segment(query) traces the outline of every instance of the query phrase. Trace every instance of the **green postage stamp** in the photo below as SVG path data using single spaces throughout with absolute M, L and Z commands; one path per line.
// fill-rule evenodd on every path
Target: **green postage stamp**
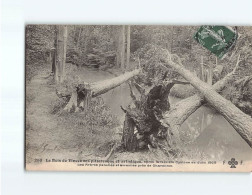
M 235 29 L 225 26 L 201 26 L 197 32 L 196 33 L 194 37 L 198 42 L 206 48 L 212 53 L 215 54 L 218 58 L 222 59 L 228 51 L 232 49 L 238 37 L 238 34 Z

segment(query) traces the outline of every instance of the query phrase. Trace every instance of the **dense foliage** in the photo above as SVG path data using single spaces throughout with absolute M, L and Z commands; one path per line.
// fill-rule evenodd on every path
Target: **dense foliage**
M 38 69 L 43 68 L 45 68 L 46 64 L 48 61 L 49 54 L 52 48 L 54 48 L 55 32 L 55 26 L 45 25 L 29 25 L 27 26 L 26 27 L 26 32 L 25 37 L 26 35 L 25 46 L 25 53 L 26 73 L 26 77 L 28 81 L 36 74 L 38 73 Z
M 140 64 L 144 69 L 146 76 L 143 80 L 145 84 L 149 85 L 163 77 L 164 69 L 160 64 L 158 55 L 164 48 L 180 57 L 184 66 L 198 75 L 200 74 L 200 67 L 202 63 L 206 71 L 211 65 L 218 74 L 214 76 L 214 82 L 222 77 L 233 68 L 236 62 L 238 51 L 242 50 L 244 52 L 251 50 L 252 36 L 249 28 L 242 27 L 238 27 L 239 37 L 238 41 L 235 47 L 224 59 L 220 60 L 196 42 L 193 37 L 198 28 L 197 26 L 137 26 L 133 25 L 131 28 L 131 42 L 130 46 L 131 56 L 131 62 L 134 66 Z M 67 62 L 81 66 L 88 66 L 99 67 L 105 65 L 112 67 L 116 65 L 116 55 L 118 48 L 118 35 L 120 32 L 120 26 L 106 25 L 87 25 L 83 26 L 77 25 L 68 25 L 67 52 Z M 29 73 L 30 64 L 38 64 L 35 66 L 41 66 L 46 63 L 48 64 L 48 59 L 51 49 L 54 48 L 54 42 L 56 37 L 55 32 L 55 26 L 51 25 L 30 25 L 26 27 L 26 66 Z M 170 70 L 167 77 L 171 78 L 178 77 L 178 75 Z

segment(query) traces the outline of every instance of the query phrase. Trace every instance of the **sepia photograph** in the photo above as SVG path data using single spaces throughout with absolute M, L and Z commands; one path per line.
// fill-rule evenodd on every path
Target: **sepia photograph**
M 113 171 L 214 172 L 252 172 L 252 26 L 215 26 L 211 25 L 193 26 L 145 25 L 43 25 L 29 24 L 25 27 L 25 170 L 36 171 Z
M 252 13 L 252 0 L 229 1 L 207 0 L 178 1 L 156 0 L 129 0 L 125 1 L 111 0 L 52 0 L 35 1 L 31 0 L 0 0 L 0 132 L 0 195 L 66 195 L 73 194 L 96 195 L 157 195 L 161 194 L 192 195 L 251 195 L 252 175 Z

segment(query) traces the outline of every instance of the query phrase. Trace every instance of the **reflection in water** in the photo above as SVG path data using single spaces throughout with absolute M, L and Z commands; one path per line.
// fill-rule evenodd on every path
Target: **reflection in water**
M 125 83 L 120 86 L 110 91 L 102 96 L 104 98 L 104 102 L 110 107 L 112 111 L 123 124 L 124 118 L 124 113 L 120 107 L 120 106 L 127 107 L 130 103 L 131 105 L 132 100 L 130 96 L 129 88 L 128 84 Z
M 227 122 L 225 118 L 210 107 L 202 106 L 187 119 L 181 127 L 180 131 L 182 135 L 189 135 L 190 140 L 194 141 L 188 144 L 188 148 L 192 149 L 198 149 L 205 153 L 209 157 L 213 159 L 229 159 L 233 157 L 243 160 L 248 159 L 252 159 L 252 150 L 249 146 L 240 136 L 231 125 Z M 175 98 L 170 98 L 171 102 L 176 102 L 180 100 Z

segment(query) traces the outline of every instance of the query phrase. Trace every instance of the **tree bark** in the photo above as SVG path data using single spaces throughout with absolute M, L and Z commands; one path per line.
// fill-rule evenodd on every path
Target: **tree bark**
M 78 48 L 80 44 L 80 40 L 82 32 L 82 28 L 80 27 L 78 36 L 76 46 Z
M 128 25 L 127 34 L 127 50 L 126 65 L 126 69 L 127 69 L 131 68 L 129 67 L 130 63 L 129 64 L 130 60 L 130 25 Z
M 95 97 L 99 95 L 103 94 L 116 87 L 127 81 L 131 78 L 139 74 L 141 70 L 140 69 L 136 69 L 130 72 L 127 72 L 119 76 L 115 77 L 114 78 L 101 81 L 90 84 L 93 93 L 93 97 Z
M 121 33 L 122 38 L 121 49 L 121 66 L 122 70 L 125 70 L 125 25 L 123 25 L 122 28 L 122 33 L 121 31 L 122 35 Z
M 200 73 L 200 78 L 203 82 L 204 80 L 204 61 L 203 56 L 201 56 L 201 60 Z
M 116 31 L 117 35 L 118 35 L 116 41 L 116 63 L 117 67 L 123 69 L 124 67 L 124 61 L 125 45 L 125 26 L 123 25 L 121 26 L 119 26 Z
M 52 63 L 52 51 L 50 49 L 48 53 L 47 63 L 50 64 Z
M 56 46 L 56 44 L 55 42 L 55 47 L 52 51 L 52 67 L 51 72 L 55 77 L 56 69 L 56 48 L 55 50 Z
M 134 121 L 129 115 L 129 114 L 126 113 L 125 118 L 123 129 L 122 143 L 125 149 L 130 152 L 135 152 L 137 149 L 137 139 L 135 134 L 134 133 L 135 126 Z
M 117 36 L 116 37 L 115 41 L 116 55 L 116 65 L 119 69 L 121 66 L 120 67 L 121 60 L 121 46 L 120 48 L 121 43 L 121 39 L 120 26 L 119 29 L 117 27 L 116 29 L 117 25 L 114 30 Z
M 67 26 L 64 26 L 60 25 L 58 26 L 57 27 L 57 36 L 56 53 L 56 60 L 55 71 L 55 75 L 54 75 L 56 83 L 60 83 L 64 80 L 65 72 L 66 51 L 66 47 L 67 43 L 66 44 L 67 38 Z
M 226 120 L 230 123 L 242 138 L 252 147 L 252 118 L 244 113 L 233 104 L 229 101 L 224 98 L 214 90 L 214 88 L 203 82 L 192 74 L 192 73 L 184 68 L 181 63 L 176 63 L 169 58 L 169 57 L 162 60 L 169 66 L 173 68 L 188 81 L 204 96 L 208 103 L 212 106 L 224 116 Z
M 124 148 L 128 151 L 135 151 L 136 149 L 151 148 L 149 147 L 157 148 L 165 140 L 167 140 L 167 143 L 165 142 L 167 146 L 166 150 L 171 152 L 177 148 L 177 142 L 174 141 L 178 135 L 174 135 L 174 133 L 171 133 L 169 126 L 162 122 L 163 117 L 163 113 L 170 109 L 170 105 L 168 97 L 171 89 L 175 84 L 188 84 L 188 82 L 183 82 L 175 80 L 169 81 L 165 81 L 166 75 L 163 79 L 162 83 L 155 85 L 147 92 L 136 83 L 134 83 L 135 87 L 141 95 L 139 97 L 135 96 L 130 83 L 130 95 L 132 99 L 135 106 L 129 106 L 125 109 L 121 107 L 126 114 L 123 131 L 123 137 L 122 141 Z
M 96 97 L 109 91 L 119 86 L 133 77 L 139 74 L 141 70 L 137 69 L 130 72 L 127 72 L 119 76 L 115 77 L 114 78 L 96 82 L 92 83 L 89 83 L 79 84 L 73 92 L 70 99 L 68 103 L 65 107 L 64 110 L 71 111 L 71 110 L 76 111 L 80 108 L 88 107 L 89 102 L 92 97 Z M 74 97 L 78 96 L 77 97 L 77 98 Z
M 72 94 L 70 99 L 68 103 L 65 107 L 64 110 L 66 110 L 70 112 L 71 110 L 72 109 L 76 111 L 78 110 L 78 103 L 77 105 L 78 99 L 78 95 L 76 89 Z
M 52 53 L 52 65 L 51 72 L 54 76 L 55 82 L 56 80 L 56 76 L 55 78 L 56 70 L 56 63 L 57 55 L 56 57 L 57 53 L 56 51 L 57 47 L 57 26 L 55 26 L 54 32 L 55 32 L 54 47 L 51 51 Z

